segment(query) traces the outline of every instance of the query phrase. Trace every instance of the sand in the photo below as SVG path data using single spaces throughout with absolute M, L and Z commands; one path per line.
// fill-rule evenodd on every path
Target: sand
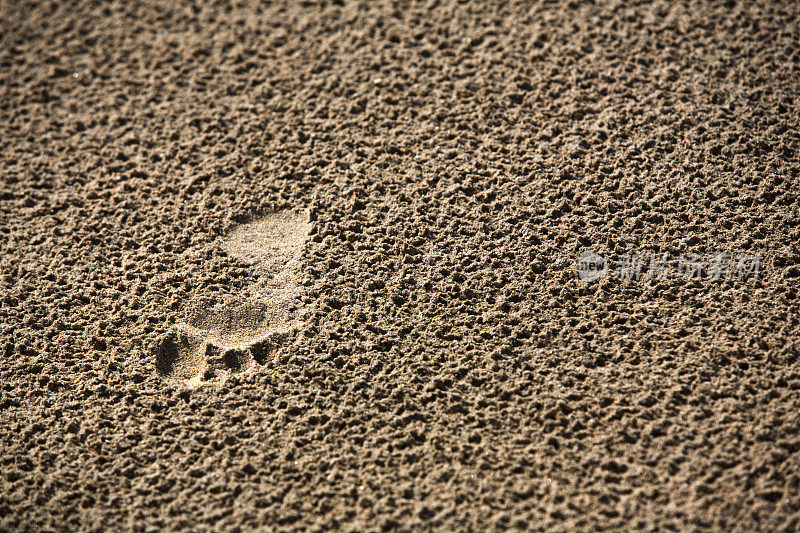
M 444 2 L 277 2 L 273 4 L 43 3 L 3 2 L 0 14 L 0 531 L 465 530 L 648 530 L 793 531 L 800 525 L 800 329 L 797 294 L 800 275 L 800 4 L 793 2 Z M 617 275 L 617 258 L 671 257 L 761 256 L 758 276 L 701 276 Z

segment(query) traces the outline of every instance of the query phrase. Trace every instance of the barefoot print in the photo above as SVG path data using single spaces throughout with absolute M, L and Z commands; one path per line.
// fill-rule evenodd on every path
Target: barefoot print
M 215 306 L 197 305 L 189 308 L 183 321 L 159 341 L 156 350 L 156 367 L 159 374 L 170 381 L 189 387 L 196 387 L 205 383 L 223 383 L 230 375 L 250 370 L 263 363 L 299 327 L 298 308 L 301 289 L 298 283 L 299 258 L 312 226 L 307 212 L 282 211 L 238 227 L 224 239 L 223 248 L 226 252 L 251 264 L 256 281 L 244 295 Z

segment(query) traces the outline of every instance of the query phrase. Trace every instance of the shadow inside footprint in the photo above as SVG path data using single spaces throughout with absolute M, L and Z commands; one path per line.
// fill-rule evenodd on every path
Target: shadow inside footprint
M 229 374 L 236 374 L 247 370 L 251 367 L 253 359 L 247 349 L 231 349 L 223 350 L 209 343 L 206 353 L 207 357 L 207 364 L 204 375 L 204 379 L 211 379 Z
M 156 348 L 156 367 L 160 376 L 190 382 L 203 372 L 206 364 L 206 344 L 201 338 L 184 332 L 176 331 L 167 334 L 161 339 Z
M 276 333 L 260 341 L 255 343 L 251 346 L 250 351 L 255 361 L 260 365 L 264 365 L 268 359 L 287 339 L 289 335 L 287 331 L 284 333 Z

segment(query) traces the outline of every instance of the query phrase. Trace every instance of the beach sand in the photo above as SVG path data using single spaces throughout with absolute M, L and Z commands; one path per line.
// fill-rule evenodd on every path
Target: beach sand
M 272 3 L 2 2 L 0 11 L 0 531 L 473 530 L 650 530 L 791 531 L 800 527 L 800 331 L 797 294 L 800 277 L 800 3 L 790 2 L 443 2 L 278 2 Z M 700 258 L 703 270 L 687 269 L 691 257 Z

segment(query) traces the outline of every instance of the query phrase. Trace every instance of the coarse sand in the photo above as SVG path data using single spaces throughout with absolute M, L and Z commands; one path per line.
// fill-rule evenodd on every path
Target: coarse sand
M 3 0 L 0 11 L 0 531 L 643 530 L 794 531 L 800 528 L 800 187 L 800 1 L 487 1 L 65 2 Z

